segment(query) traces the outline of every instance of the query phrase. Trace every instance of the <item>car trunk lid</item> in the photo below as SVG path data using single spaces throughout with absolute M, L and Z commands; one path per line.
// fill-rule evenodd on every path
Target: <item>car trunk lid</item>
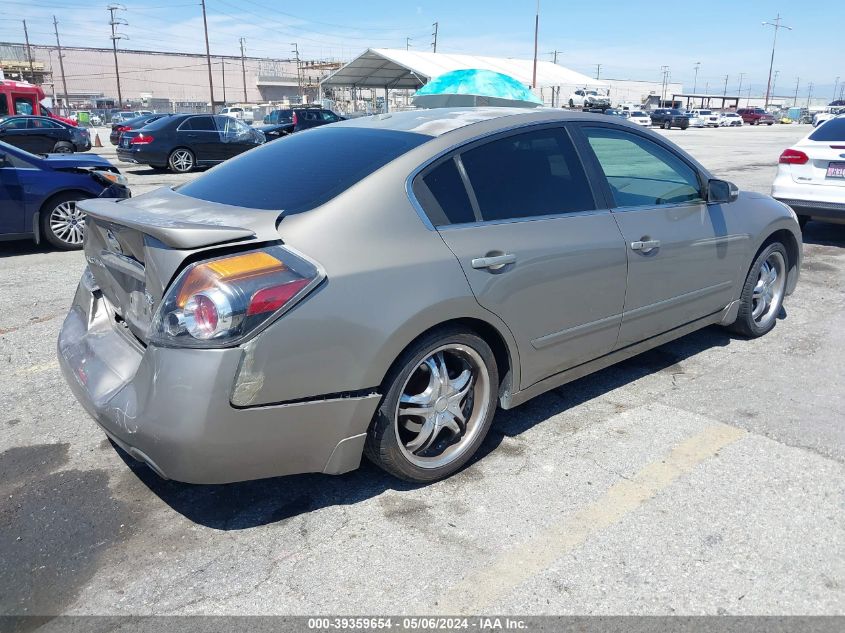
M 282 214 L 278 211 L 246 209 L 191 198 L 167 188 L 124 201 L 94 199 L 78 202 L 79 208 L 86 213 L 85 256 L 96 283 L 110 307 L 115 321 L 129 329 L 141 342 L 147 343 L 153 317 L 168 285 L 187 259 L 196 253 L 225 244 L 278 240 L 277 223 Z
M 794 147 L 805 153 L 809 159 L 806 164 L 790 164 L 790 171 L 793 181 L 800 184 L 806 184 L 845 187 L 845 177 L 839 176 L 842 172 L 842 168 L 845 164 L 845 142 L 840 143 L 810 141 L 805 144 L 800 143 Z

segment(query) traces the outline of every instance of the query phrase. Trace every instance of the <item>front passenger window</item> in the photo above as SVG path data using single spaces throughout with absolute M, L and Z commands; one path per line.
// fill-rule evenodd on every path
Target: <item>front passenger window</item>
M 689 202 L 702 200 L 700 183 L 696 171 L 671 151 L 644 137 L 629 132 L 602 127 L 583 127 L 584 131 L 608 182 L 613 195 L 616 207 L 641 206 L 651 206 Z

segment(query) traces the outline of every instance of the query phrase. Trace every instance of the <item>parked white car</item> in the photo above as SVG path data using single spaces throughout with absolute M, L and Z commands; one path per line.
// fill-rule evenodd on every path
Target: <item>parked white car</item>
M 254 112 L 250 109 L 237 106 L 223 108 L 220 113 L 222 115 L 229 116 L 240 120 L 248 124 L 252 124 L 254 121 Z
M 579 89 L 570 94 L 568 102 L 570 108 L 585 108 L 590 109 L 595 108 L 606 109 L 610 107 L 610 99 L 605 90 L 589 89 Z
M 687 111 L 686 114 L 690 122 L 688 127 L 693 127 L 702 128 L 707 127 L 707 123 L 704 118 L 697 115 L 695 111 Z
M 811 218 L 829 221 L 845 221 L 845 115 L 840 115 L 825 122 L 780 155 L 777 174 L 772 187 L 772 196 L 793 208 L 802 226 Z
M 718 126 L 723 127 L 739 127 L 743 125 L 743 120 L 741 116 L 733 112 L 724 112 L 719 115 L 718 122 Z
M 715 111 L 708 109 L 695 109 L 691 111 L 695 117 L 701 119 L 706 127 L 718 127 L 720 115 Z
M 839 115 L 845 113 L 845 107 L 827 107 L 824 111 L 816 113 L 813 117 L 812 125 L 817 128 L 822 123 Z
M 639 110 L 633 110 L 629 112 L 627 119 L 631 122 L 641 126 L 648 127 L 652 126 L 651 118 L 646 112 Z

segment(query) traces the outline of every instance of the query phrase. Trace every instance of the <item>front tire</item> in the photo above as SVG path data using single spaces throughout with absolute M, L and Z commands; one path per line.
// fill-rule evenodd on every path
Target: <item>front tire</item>
M 76 202 L 85 199 L 85 195 L 68 193 L 54 196 L 43 205 L 40 215 L 40 223 L 41 233 L 50 244 L 59 250 L 79 250 L 83 246 L 85 222 L 85 214 L 76 207 Z
M 194 169 L 196 162 L 194 154 L 189 150 L 185 148 L 178 148 L 172 151 L 168 159 L 168 167 L 173 171 L 177 173 L 189 173 Z
M 459 470 L 473 457 L 489 431 L 496 408 L 498 392 L 498 371 L 493 352 L 484 340 L 471 332 L 453 328 L 436 330 L 423 337 L 404 352 L 384 381 L 387 390 L 370 426 L 365 447 L 366 456 L 385 471 L 399 478 L 416 483 L 428 483 L 450 476 Z
M 759 337 L 769 332 L 775 325 L 777 317 L 781 310 L 785 294 L 788 256 L 785 246 L 778 241 L 766 247 L 757 257 L 751 267 L 741 292 L 739 313 L 736 321 L 730 326 L 733 331 L 750 338 Z

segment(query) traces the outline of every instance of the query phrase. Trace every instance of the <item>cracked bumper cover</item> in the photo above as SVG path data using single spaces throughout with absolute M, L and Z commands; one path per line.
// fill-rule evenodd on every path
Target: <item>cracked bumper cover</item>
M 341 473 L 358 468 L 369 423 L 381 396 L 376 394 L 246 408 L 234 408 L 229 400 L 244 350 L 237 348 L 212 350 L 145 347 L 118 329 L 101 299 L 80 283 L 72 307 L 62 326 L 58 341 L 58 359 L 65 378 L 78 401 L 114 441 L 135 458 L 145 462 L 162 477 L 192 483 L 224 483 L 307 472 Z

